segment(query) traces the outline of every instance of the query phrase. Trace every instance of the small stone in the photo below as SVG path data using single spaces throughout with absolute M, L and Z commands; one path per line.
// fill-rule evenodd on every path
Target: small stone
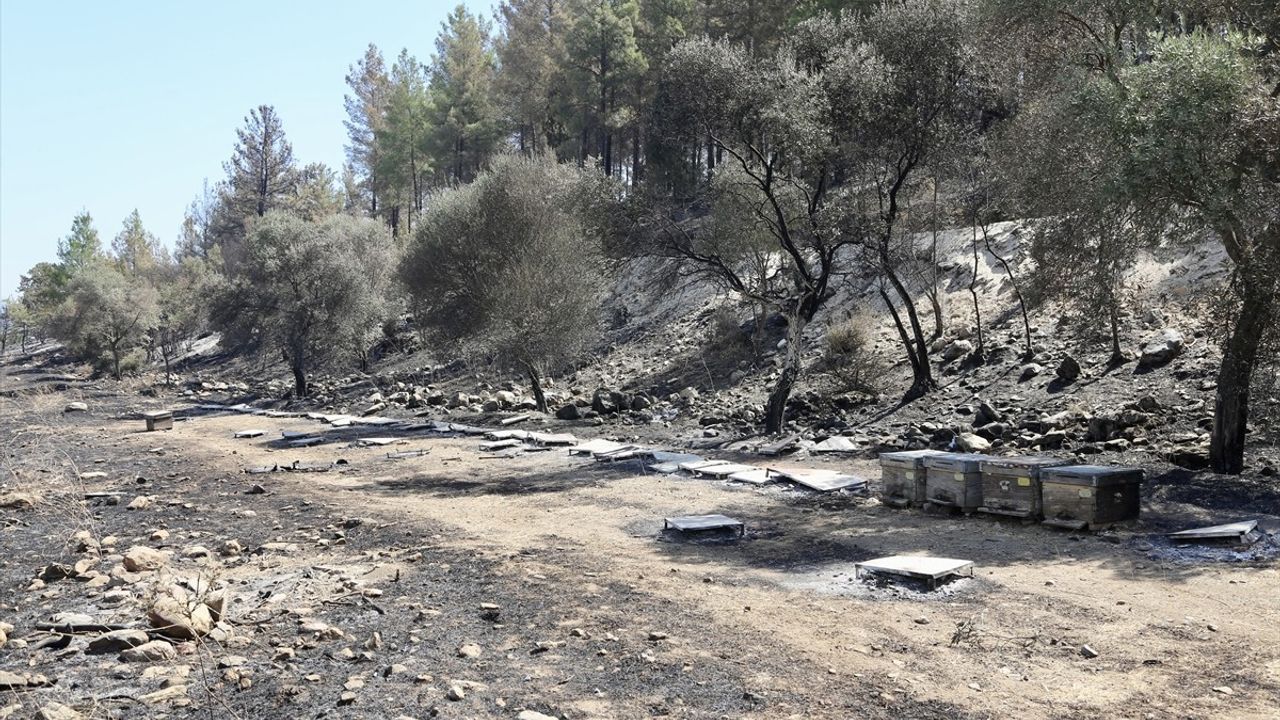
M 1227 686 L 1217 686 L 1212 688 L 1213 691 L 1221 694 L 1228 695 L 1233 695 L 1234 691 L 1231 687 Z
M 913 620 L 914 623 L 920 625 L 927 625 L 931 622 L 927 617 L 923 616 L 919 616 Z
M 153 498 L 150 496 L 141 495 L 134 498 L 126 507 L 127 510 L 143 510 L 149 508 L 153 503 Z
M 454 684 L 449 687 L 446 696 L 450 701 L 461 701 L 466 697 L 466 693 L 461 686 Z
M 1099 653 L 1090 646 L 1089 645 L 1085 645 L 1080 648 L 1080 654 L 1087 658 L 1094 658 L 1098 657 L 1100 653 Z
M 547 715 L 542 713 L 530 710 L 523 710 L 517 716 L 517 720 L 560 720 L 555 716 Z
M 461 645 L 457 650 L 457 656 L 464 658 L 479 658 L 482 654 L 482 649 L 478 644 L 470 643 Z
M 81 713 L 70 707 L 56 702 L 51 702 L 41 706 L 34 716 L 35 720 L 78 720 L 84 717 Z
M 120 655 L 120 660 L 124 662 L 153 662 L 171 660 L 177 657 L 177 652 L 173 645 L 163 640 L 154 640 L 123 651 Z
M 652 631 L 648 633 L 648 640 L 653 641 L 660 641 L 668 639 L 668 634 L 664 632 L 658 631 Z
M 68 403 L 64 408 L 64 413 L 83 412 L 87 412 L 88 408 L 86 403 L 77 401 Z

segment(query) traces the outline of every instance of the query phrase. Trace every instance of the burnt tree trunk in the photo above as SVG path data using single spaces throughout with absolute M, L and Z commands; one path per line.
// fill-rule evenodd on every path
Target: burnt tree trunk
M 309 390 L 306 373 L 305 359 L 302 353 L 298 351 L 291 359 L 291 368 L 295 381 L 295 394 L 299 399 L 308 396 Z
M 531 388 L 536 404 L 538 411 L 544 413 L 548 412 L 548 407 L 545 395 L 538 372 L 532 364 L 525 363 L 525 368 L 531 384 Z
M 984 224 L 982 231 L 986 250 L 1000 263 L 1011 283 L 1016 297 L 1024 324 L 1025 344 L 1024 360 L 1029 361 L 1034 357 L 1034 351 L 1032 345 L 1029 317 L 1024 297 L 1009 263 L 991 247 L 990 238 Z M 1115 353 L 1119 355 L 1118 339 L 1115 335 L 1115 319 L 1113 313 L 1113 339 L 1115 343 Z
M 978 344 L 974 356 L 979 362 L 985 358 L 985 349 L 979 300 L 976 288 L 979 266 L 979 259 L 977 241 L 977 226 L 975 225 L 971 244 L 972 248 L 973 264 L 972 275 L 969 287 L 973 302 L 975 314 L 975 325 Z
M 1256 278 L 1242 283 L 1242 300 L 1238 316 L 1225 345 L 1218 377 L 1210 450 L 1210 464 L 1215 473 L 1239 474 L 1243 469 L 1249 405 L 1250 385 L 1260 346 L 1276 301 L 1273 288 L 1274 280 Z
M 787 345 L 782 372 L 768 397 L 766 409 L 766 432 L 770 434 L 778 434 L 782 432 L 785 421 L 785 407 L 800 372 L 803 330 L 807 321 L 797 313 L 791 320 L 788 329 Z

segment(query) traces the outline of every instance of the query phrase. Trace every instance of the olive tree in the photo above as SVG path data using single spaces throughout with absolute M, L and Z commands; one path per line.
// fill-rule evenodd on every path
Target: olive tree
M 211 319 L 224 333 L 224 342 L 271 353 L 279 353 L 292 371 L 297 397 L 307 396 L 310 371 L 343 357 L 355 359 L 390 309 L 389 278 L 394 266 L 395 250 L 387 231 L 376 221 L 339 215 L 313 222 L 273 210 L 253 224 L 244 244 L 244 260 L 239 273 L 216 291 Z
M 593 201 L 608 187 L 603 180 L 572 166 L 557 164 L 550 155 L 532 157 L 501 155 L 470 184 L 437 192 L 431 198 L 400 266 L 399 275 L 414 302 L 416 321 L 442 343 L 519 371 L 528 377 L 539 410 L 548 410 L 540 378 L 579 356 L 598 337 L 599 313 L 605 275 L 602 231 L 594 224 Z
M 1112 6 L 1074 2 L 1040 8 L 1044 14 L 1018 12 L 1018 17 L 1047 18 L 1068 61 L 1053 69 L 1041 95 L 1030 102 L 1023 122 L 1041 124 L 1031 151 L 1047 156 L 1046 147 L 1099 148 L 1097 171 L 1061 176 L 1060 170 L 1079 166 L 1078 159 L 1058 151 L 1070 163 L 1053 167 L 1054 181 L 1072 191 L 1055 193 L 1058 214 L 1075 217 L 1077 224 L 1121 223 L 1115 233 L 1149 246 L 1212 236 L 1221 244 L 1230 262 L 1233 310 L 1223 318 L 1224 333 L 1209 457 L 1214 470 L 1236 474 L 1242 470 L 1252 381 L 1263 340 L 1280 299 L 1280 122 L 1280 69 L 1275 60 L 1280 42 L 1280 25 L 1258 22 L 1275 14 L 1236 14 L 1230 8 L 1249 3 L 1224 3 L 1225 12 L 1207 4 L 1205 13 L 1171 19 L 1139 3 L 1124 4 L 1124 13 L 1111 13 Z M 1039 38 L 1045 28 L 1036 26 L 1027 36 Z
M 658 114 L 675 141 L 708 137 L 716 155 L 740 177 L 740 206 L 768 237 L 776 265 L 771 283 L 755 283 L 748 254 L 696 231 L 686 219 L 712 200 L 696 199 L 659 219 L 655 233 L 662 249 L 697 265 L 749 300 L 767 305 L 788 318 L 788 340 L 781 371 L 766 404 L 766 431 L 777 434 L 783 427 L 786 403 L 802 369 L 805 329 L 833 294 L 833 281 L 856 272 L 877 277 L 912 367 L 913 379 L 907 398 L 918 397 L 935 386 L 914 290 L 908 287 L 904 268 L 914 261 L 914 249 L 905 231 L 906 197 L 916 189 L 934 154 L 965 120 L 965 82 L 970 52 L 964 31 L 966 18 L 957 4 L 912 1 L 885 5 L 869 16 L 824 14 L 802 23 L 776 53 L 757 57 L 749 47 L 704 39 L 681 42 L 668 54 Z
M 75 353 L 82 357 L 107 361 L 110 365 L 112 376 L 118 380 L 122 375 L 122 359 L 145 342 L 147 331 L 154 321 L 157 310 L 156 292 L 149 284 L 137 282 L 105 259 L 99 258 L 88 263 L 70 280 L 66 298 L 55 311 L 52 329 L 56 337 Z

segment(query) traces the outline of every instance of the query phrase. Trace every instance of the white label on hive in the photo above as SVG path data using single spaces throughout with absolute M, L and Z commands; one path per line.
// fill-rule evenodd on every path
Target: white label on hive
M 1088 488 L 1084 488 L 1079 490 L 1079 497 L 1084 498 L 1088 498 L 1092 497 L 1092 490 Z
M 1031 485 L 1031 481 L 1030 477 L 1017 477 L 1017 484 L 1021 487 L 1028 487 Z
M 904 474 L 905 479 L 911 480 L 915 480 L 915 470 L 906 470 Z

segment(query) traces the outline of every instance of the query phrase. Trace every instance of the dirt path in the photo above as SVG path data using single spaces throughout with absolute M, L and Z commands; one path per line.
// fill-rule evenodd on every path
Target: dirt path
M 282 499 L 308 502 L 406 527 L 434 527 L 433 543 L 495 560 L 502 573 L 553 584 L 579 602 L 559 610 L 567 622 L 585 624 L 634 609 L 645 631 L 669 632 L 686 663 L 730 663 L 772 706 L 759 717 L 844 715 L 803 704 L 824 690 L 862 692 L 868 704 L 893 711 L 894 703 L 924 703 L 944 716 L 959 711 L 989 717 L 1272 717 L 1280 702 L 1280 575 L 1275 566 L 1183 562 L 1150 545 L 1144 534 L 1077 535 L 985 518 L 946 518 L 889 510 L 871 502 L 636 473 L 636 467 L 605 467 L 550 452 L 503 460 L 481 459 L 474 439 L 420 439 L 392 448 L 359 448 L 336 444 L 298 450 L 271 450 L 267 443 L 283 430 L 318 430 L 311 421 L 216 415 L 183 422 L 164 435 L 132 433 L 132 422 L 106 425 L 135 454 L 161 443 L 189 463 L 242 485 L 260 482 Z M 852 581 L 853 561 L 905 552 L 924 552 L 975 560 L 978 575 L 932 597 L 899 596 Z M 690 543 L 660 539 L 661 517 L 720 511 L 745 520 L 750 532 L 741 542 Z M 554 698 L 581 717 L 638 717 L 668 694 L 656 686 L 647 698 L 619 697 L 604 686 L 595 698 Z M 330 462 L 340 457 L 350 462 L 341 472 L 237 475 L 246 466 L 293 462 Z M 425 457 L 389 461 L 388 449 L 429 448 Z M 232 431 L 252 426 L 269 431 L 263 439 L 231 440 Z M 696 618 L 696 635 L 679 636 L 686 618 Z M 863 473 L 875 473 L 869 462 L 855 462 Z M 739 708 L 721 716 L 756 716 Z M 1092 659 L 1081 654 L 1084 644 L 1098 653 Z

